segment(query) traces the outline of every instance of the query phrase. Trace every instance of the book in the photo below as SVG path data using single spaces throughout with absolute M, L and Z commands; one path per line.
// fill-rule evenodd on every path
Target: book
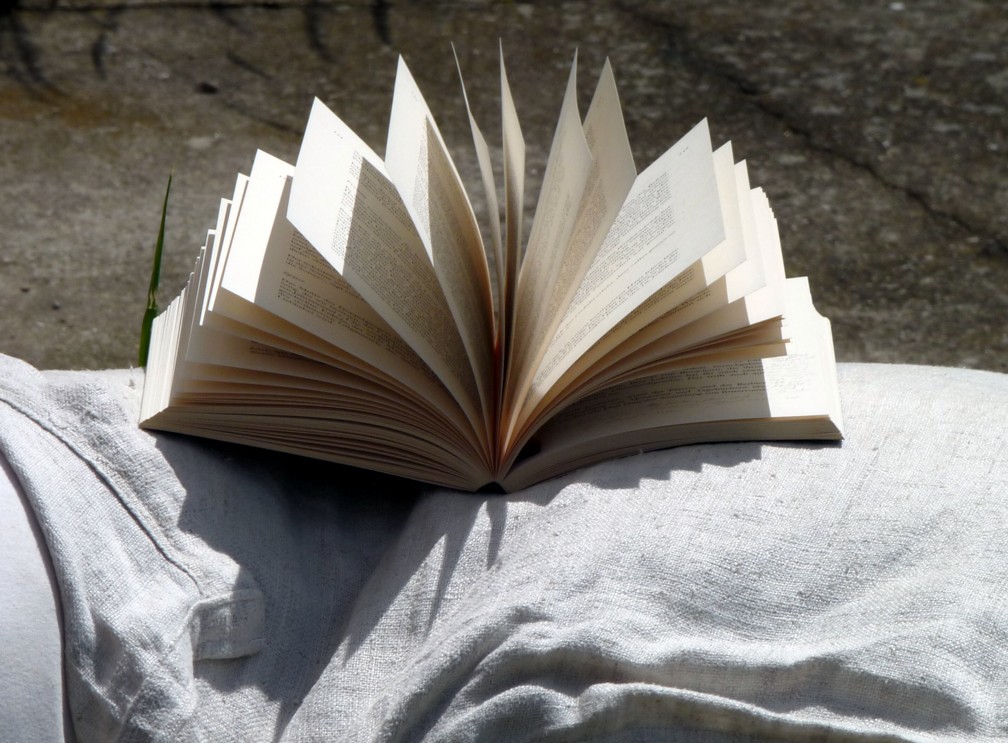
M 786 278 L 775 218 L 763 190 L 750 185 L 745 161 L 736 162 L 729 142 L 714 149 L 707 122 L 702 120 L 642 172 L 635 168 L 611 65 L 606 60 L 583 120 L 577 102 L 577 56 L 571 67 L 533 218 L 524 223 L 525 146 L 501 53 L 501 148 L 496 165 L 461 84 L 481 184 L 467 192 L 438 126 L 404 60 L 398 61 L 384 158 L 380 157 L 317 98 L 312 105 L 294 165 L 261 151 L 221 204 L 185 288 L 153 322 L 140 425 L 310 456 L 468 491 L 490 486 L 512 491 L 602 459 L 681 444 L 733 440 L 829 440 L 843 437 L 830 324 L 812 305 L 807 279 Z

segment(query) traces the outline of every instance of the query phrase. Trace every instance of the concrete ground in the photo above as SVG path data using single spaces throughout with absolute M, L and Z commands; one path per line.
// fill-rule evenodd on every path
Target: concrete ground
M 247 170 L 257 147 L 292 161 L 313 95 L 321 98 L 382 152 L 397 54 L 405 55 L 466 175 L 474 165 L 449 43 L 455 41 L 474 107 L 491 145 L 498 143 L 497 48 L 502 41 L 529 151 L 529 184 L 538 183 L 572 55 L 577 48 L 584 105 L 605 55 L 612 59 L 638 168 L 642 168 L 706 115 L 716 140 L 733 139 L 736 155 L 748 159 L 752 181 L 766 189 L 779 221 L 789 275 L 809 274 L 818 309 L 832 319 L 838 359 L 953 365 L 1008 371 L 1008 6 L 1000 0 L 873 2 L 839 0 L 750 3 L 745 0 L 569 3 L 287 0 L 186 0 L 4 0 L 0 10 L 0 350 L 42 367 L 124 367 L 133 363 L 165 182 L 174 171 L 161 299 L 164 305 L 182 285 L 198 248 L 238 170 Z

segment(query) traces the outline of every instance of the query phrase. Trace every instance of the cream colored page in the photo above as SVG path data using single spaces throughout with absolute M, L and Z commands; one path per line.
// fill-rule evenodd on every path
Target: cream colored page
M 749 188 L 744 163 L 736 164 L 733 159 L 731 145 L 727 143 L 714 151 L 714 165 L 726 237 L 720 244 L 642 303 L 609 332 L 615 342 L 619 342 L 658 320 L 667 326 L 674 316 L 677 322 L 672 327 L 679 327 L 741 296 L 727 287 L 727 275 L 747 271 L 747 264 L 758 267 L 754 288 L 762 284 L 762 272 L 757 243 L 747 238 L 743 225 L 743 210 L 749 209 L 748 192 Z M 734 287 L 739 290 L 746 285 L 740 280 L 735 282 Z M 612 345 L 604 339 L 599 345 Z
M 486 210 L 494 260 L 494 271 L 496 278 L 497 294 L 504 290 L 504 264 L 501 226 L 499 216 L 499 205 L 490 152 L 485 139 L 472 113 L 459 62 L 456 53 L 455 57 L 467 115 L 469 121 L 486 200 Z M 495 313 L 499 319 L 500 312 Z
M 322 256 L 407 343 L 452 392 L 475 426 L 482 426 L 483 417 L 476 380 L 456 324 L 419 237 L 396 190 L 386 176 L 383 165 L 347 126 L 320 101 L 315 101 L 302 142 L 288 209 L 288 220 Z
M 725 232 L 725 239 L 714 249 L 702 256 L 700 263 L 708 286 L 745 262 L 746 258 L 745 237 L 742 226 L 742 205 L 740 201 L 740 190 L 748 191 L 748 178 L 744 163 L 735 164 L 731 143 L 727 142 L 714 152 L 714 164 Z M 739 181 L 744 178 L 744 185 Z
M 650 342 L 649 333 L 667 334 L 730 302 L 733 298 L 723 285 L 728 273 L 739 269 L 747 261 L 747 250 L 752 250 L 752 263 L 758 263 L 758 249 L 750 243 L 748 248 L 744 235 L 739 197 L 739 171 L 734 162 L 730 142 L 714 152 L 714 164 L 726 238 L 716 247 L 675 277 L 632 311 L 590 349 L 572 368 L 583 367 L 586 360 L 597 359 L 619 345 L 639 346 Z M 552 367 L 542 365 L 535 382 L 539 386 L 552 386 L 558 380 Z M 554 363 L 562 357 L 561 349 L 554 349 L 551 359 Z M 745 180 L 745 193 L 748 194 L 748 180 Z
M 332 366 L 292 352 L 203 326 L 195 329 L 186 351 L 186 365 L 195 370 L 192 375 L 196 381 L 187 383 L 181 393 L 187 395 L 195 394 L 203 397 L 217 393 L 220 400 L 232 394 L 265 403 L 269 400 L 305 400 L 318 407 L 319 416 L 327 411 L 349 418 L 355 408 L 346 401 L 359 398 L 365 408 L 387 411 L 398 420 L 422 427 L 425 435 L 451 440 L 456 451 L 467 452 L 472 448 L 460 437 L 457 419 L 452 426 L 441 414 L 445 410 L 428 400 L 415 398 L 409 390 L 391 389 L 373 378 Z
M 725 240 L 726 234 L 707 126 L 705 120 L 638 176 L 614 223 L 566 312 L 541 364 L 550 371 L 535 392 L 539 396 L 598 341 L 647 300 Z
M 581 122 L 577 104 L 577 66 L 575 57 L 569 75 L 539 194 L 528 242 L 522 257 L 517 286 L 516 321 L 520 324 L 532 322 L 538 307 L 552 285 L 551 278 L 559 269 L 566 243 L 574 228 L 578 208 L 586 186 L 592 164 L 592 157 Z
M 215 264 L 219 258 L 223 230 L 226 225 L 227 214 L 230 212 L 231 202 L 227 200 L 222 200 L 216 229 L 209 231 L 207 240 L 201 254 L 201 267 L 199 285 L 199 294 L 194 300 L 194 322 L 198 324 L 202 321 L 206 311 L 211 290 Z
M 535 435 L 537 457 L 552 458 L 555 451 L 573 448 L 599 439 L 631 435 L 635 432 L 664 426 L 692 424 L 712 420 L 729 420 L 765 418 L 769 412 L 760 359 L 676 370 L 627 382 L 590 395 L 562 411 L 544 425 Z
M 685 324 L 674 312 L 666 319 L 653 323 L 632 336 L 627 342 L 605 356 L 595 356 L 594 364 L 578 363 L 564 376 L 561 391 L 551 390 L 535 409 L 528 411 L 528 420 L 535 421 L 549 417 L 552 411 L 592 392 L 632 378 L 654 375 L 661 370 L 709 362 L 694 360 L 701 357 L 725 361 L 770 356 L 781 352 L 781 323 L 770 320 L 753 326 L 749 318 L 748 309 L 742 299 L 727 305 L 720 304 L 715 310 Z
M 789 338 L 786 356 L 763 359 L 763 364 L 768 392 L 770 413 L 774 417 L 795 417 L 815 415 L 827 415 L 835 426 L 839 437 L 842 426 L 836 382 L 832 337 L 828 320 L 819 315 L 813 306 L 807 277 L 785 279 L 783 284 L 785 335 Z
M 500 58 L 504 187 L 505 224 L 504 243 L 504 303 L 507 325 L 514 318 L 509 314 L 514 305 L 514 292 L 517 281 L 521 257 L 521 246 L 523 230 L 525 162 L 525 144 L 506 73 L 502 48 Z
M 745 261 L 733 268 L 716 283 L 724 285 L 717 292 L 718 298 L 712 297 L 710 291 L 702 292 L 636 333 L 631 339 L 638 348 L 646 344 L 658 349 L 663 345 L 685 343 L 690 346 L 727 335 L 779 316 L 784 310 L 788 290 L 785 285 L 784 266 L 774 220 L 765 196 L 760 189 L 750 189 L 745 163 L 738 163 L 734 168 L 737 186 L 734 215 L 729 220 L 726 200 L 721 200 L 726 214 L 726 228 L 744 249 Z
M 222 289 L 342 349 L 413 387 L 423 396 L 442 397 L 441 388 L 437 379 L 417 355 L 360 296 L 346 280 L 315 251 L 285 217 L 292 167 L 263 153 L 255 161 L 223 274 Z
M 494 378 L 493 363 L 494 329 L 492 298 L 487 261 L 479 231 L 471 205 L 432 116 L 404 61 L 400 57 L 394 90 L 385 161 L 389 178 L 396 187 L 421 239 L 459 331 L 480 392 L 485 420 L 490 422 L 490 388 Z
M 690 267 L 632 313 L 563 371 L 545 364 L 540 365 L 522 413 L 522 419 L 531 420 L 577 389 L 588 377 L 603 373 L 606 367 L 623 356 L 654 340 L 653 332 L 660 334 L 664 328 L 659 329 L 662 320 L 651 320 L 663 299 L 685 293 L 689 297 L 668 313 L 674 317 L 673 327 L 679 327 L 702 313 L 702 309 L 693 309 L 691 305 L 717 304 L 717 293 L 704 285 L 702 271 L 698 263 Z M 564 354 L 553 351 L 550 358 L 555 361 L 561 360 Z M 570 337 L 569 344 L 576 343 L 579 339 L 577 335 Z M 586 327 L 584 333 L 591 329 Z
M 820 365 L 822 321 L 812 306 L 805 280 L 788 280 L 788 316 L 792 338 L 786 356 L 707 365 L 677 370 L 624 383 L 587 397 L 559 414 L 545 426 L 542 432 L 543 441 L 570 443 L 638 429 L 722 420 L 737 420 L 776 417 L 824 416 L 830 414 L 832 397 Z
M 168 307 L 160 311 L 152 322 L 146 363 L 144 384 L 142 391 L 139 421 L 142 425 L 144 421 L 165 407 L 167 403 L 166 381 L 170 384 L 174 369 L 174 358 L 169 358 L 165 350 L 167 336 L 171 329 L 168 325 L 170 305 L 178 300 L 177 296 Z
M 206 277 L 200 299 L 198 322 L 202 324 L 205 320 L 206 314 L 212 307 L 221 281 L 222 271 L 234 232 L 235 225 L 249 180 L 247 175 L 238 173 L 231 199 L 221 199 L 217 220 L 214 230 L 216 238 L 207 257 Z
M 293 351 L 299 346 L 290 336 L 284 348 L 275 347 L 266 342 L 269 334 L 221 316 L 221 312 L 244 316 L 252 322 L 259 322 L 248 317 L 252 311 L 261 318 L 262 311 L 258 308 L 244 304 L 244 300 L 233 301 L 233 296 L 225 292 L 217 313 L 211 314 L 211 321 L 200 324 L 194 321 L 185 344 L 185 364 L 215 366 L 266 372 L 290 377 L 287 383 L 293 388 L 308 384 L 308 380 L 333 380 L 360 379 L 360 384 L 375 385 L 370 381 L 365 382 L 357 373 L 334 366 L 330 359 L 325 362 Z M 299 340 L 308 340 L 302 336 Z
M 226 262 L 238 217 L 248 183 L 248 176 L 240 173 L 237 178 L 233 195 L 223 227 L 218 229 L 218 240 L 211 263 L 211 273 L 208 279 L 208 290 L 201 309 L 200 318 L 201 323 L 205 320 L 207 312 L 211 311 L 215 303 L 223 273 L 223 266 Z
M 187 364 L 188 360 L 187 351 L 194 333 L 194 329 L 198 331 L 198 317 L 201 310 L 202 300 L 206 293 L 212 256 L 217 252 L 215 247 L 218 239 L 216 230 L 209 230 L 207 236 L 207 240 L 199 252 L 185 289 L 187 298 L 183 306 L 182 317 L 178 335 L 178 350 L 172 384 L 172 397 L 177 393 L 188 374 Z M 226 207 L 222 204 L 221 211 L 225 211 Z
M 477 460 L 485 457 L 481 445 L 474 441 L 471 425 L 455 402 L 440 384 L 432 391 L 411 383 L 409 375 L 394 377 L 308 334 L 296 326 L 225 291 L 221 296 L 220 311 L 209 316 L 214 325 L 206 324 L 193 334 L 186 352 L 188 362 L 199 365 L 193 375 L 205 375 L 208 368 L 245 369 L 284 375 L 290 380 L 283 384 L 291 391 L 313 386 L 311 380 L 327 380 L 347 384 L 346 379 L 353 379 L 353 386 L 375 390 L 375 404 L 395 404 L 404 398 L 409 400 L 409 408 L 402 407 L 403 416 L 414 410 L 425 416 L 424 429 L 449 431 L 459 450 L 471 451 Z M 219 312 L 248 316 L 255 315 L 255 326 L 269 328 L 268 332 L 230 320 Z M 195 388 L 187 384 L 185 392 Z
M 760 292 L 767 284 L 765 251 L 775 248 L 757 228 L 757 215 L 744 162 L 732 164 L 727 144 L 714 154 L 727 238 L 717 248 L 646 301 L 609 333 L 613 340 L 602 339 L 583 359 L 597 358 L 607 347 L 617 343 L 627 350 L 653 342 L 657 337 L 665 336 L 692 322 L 694 329 L 710 336 L 720 335 L 744 324 L 751 324 L 779 314 L 783 267 L 772 291 Z M 759 297 L 776 298 L 771 312 L 752 312 L 753 304 L 744 302 L 754 294 Z M 584 361 L 580 359 L 573 368 L 583 367 Z M 699 291 L 695 279 L 701 279 Z M 779 242 L 775 246 L 779 255 Z M 673 308 L 662 311 L 671 304 Z
M 764 280 L 764 285 L 745 295 L 744 299 L 750 316 L 755 320 L 778 315 L 784 311 L 785 284 L 786 280 L 781 247 L 776 222 L 764 193 L 758 188 L 750 191 L 750 199 L 752 206 L 750 227 L 755 241 L 759 246 L 761 269 Z
M 662 336 L 605 366 L 602 370 L 582 377 L 583 384 L 577 388 L 577 396 L 581 397 L 588 391 L 600 390 L 615 383 L 651 374 L 653 369 L 695 365 L 690 359 L 718 356 L 723 361 L 772 355 L 778 352 L 770 347 L 783 342 L 780 320 L 769 320 L 753 325 L 749 324 L 743 303 L 737 302 L 717 310 L 700 320 Z M 723 332 L 715 332 L 714 327 L 719 327 Z
M 563 358 L 563 350 L 553 347 L 548 364 L 540 365 L 533 388 L 545 392 L 563 384 L 563 380 L 573 372 L 578 375 L 618 347 L 625 354 L 653 341 L 656 337 L 673 331 L 726 304 L 729 300 L 724 291 L 715 285 L 723 281 L 725 274 L 746 261 L 746 248 L 742 229 L 736 178 L 737 173 L 730 145 L 726 144 L 714 152 L 714 164 L 725 229 L 725 238 L 719 245 L 674 278 L 637 307 L 585 353 L 561 377 L 555 365 Z M 572 336 L 566 342 L 576 343 L 579 336 Z
M 204 326 L 194 332 L 188 348 L 187 358 L 191 363 L 230 367 L 236 369 L 256 370 L 289 376 L 294 380 L 349 376 L 349 373 L 290 352 L 281 350 L 209 327 Z M 299 386 L 298 381 L 291 381 L 293 387 Z
M 615 326 L 585 357 L 597 357 L 616 345 L 628 346 L 628 350 L 652 342 L 656 335 L 666 335 L 730 303 L 735 298 L 726 287 L 726 275 L 743 267 L 747 260 L 747 251 L 752 253 L 751 263 L 759 264 L 758 246 L 752 240 L 746 241 L 739 197 L 739 171 L 733 160 L 730 144 L 725 144 L 714 153 L 714 163 L 726 237 L 720 244 L 646 300 Z M 744 192 L 748 195 L 748 183 L 746 179 Z
M 735 164 L 736 186 L 736 201 L 738 205 L 739 227 L 745 256 L 743 262 L 729 271 L 725 277 L 725 287 L 729 300 L 733 301 L 750 294 L 765 286 L 767 279 L 764 269 L 763 247 L 756 226 L 753 198 L 746 165 L 744 161 Z
M 543 306 L 536 308 L 535 321 L 521 339 L 530 348 L 527 356 L 519 360 L 523 365 L 518 376 L 518 396 L 515 407 L 521 403 L 532 382 L 532 376 L 562 318 L 564 311 L 573 298 L 598 249 L 613 223 L 637 175 L 627 135 L 611 66 L 607 59 L 584 123 L 584 135 L 592 157 L 592 161 L 571 234 L 566 246 L 560 253 L 562 257 L 558 272 L 551 276 Z M 534 393 L 530 403 L 534 404 L 541 395 Z
M 631 342 L 649 343 L 658 335 L 664 335 L 678 328 L 710 316 L 714 318 L 720 309 L 746 307 L 749 323 L 764 320 L 780 312 L 753 313 L 743 301 L 753 295 L 762 296 L 761 290 L 767 285 L 765 249 L 774 249 L 756 228 L 757 220 L 744 162 L 728 166 L 728 191 L 722 183 L 722 164 L 717 162 L 724 148 L 715 153 L 727 237 L 718 248 L 705 256 L 685 273 L 651 297 L 611 331 L 610 335 L 629 336 Z M 686 275 L 704 280 L 696 292 L 696 281 L 681 282 Z M 725 332 L 721 325 L 711 325 L 713 333 Z M 772 293 L 780 298 L 778 280 Z M 670 304 L 674 304 L 670 310 L 662 310 Z
M 292 166 L 261 150 L 256 154 L 228 248 L 228 254 L 223 257 L 219 290 L 226 290 L 254 303 L 266 250 L 276 217 L 276 207 L 281 194 L 293 172 Z
M 562 328 L 560 334 L 565 340 L 565 347 L 552 342 L 536 371 L 521 417 L 531 417 L 543 403 L 550 403 L 563 393 L 563 389 L 606 357 L 619 358 L 651 342 L 660 334 L 666 334 L 727 303 L 724 290 L 718 283 L 724 284 L 724 274 L 744 262 L 746 250 L 743 239 L 736 182 L 737 172 L 729 142 L 714 152 L 714 166 L 725 229 L 725 238 L 720 244 L 678 275 L 634 309 L 591 347 L 565 368 L 560 365 L 568 355 L 568 351 L 592 329 L 590 325 L 582 325 L 577 333 L 571 333 L 569 327 Z
M 164 409 L 170 402 L 170 390 L 174 382 L 176 363 L 178 356 L 177 341 L 181 326 L 182 308 L 187 298 L 185 287 L 182 292 L 171 301 L 168 306 L 155 317 L 152 326 L 145 378 L 141 401 L 140 418 L 141 424 Z
M 524 389 L 536 352 L 535 335 L 543 322 L 548 322 L 544 316 L 551 291 L 557 281 L 567 245 L 575 226 L 579 208 L 592 166 L 592 157 L 578 112 L 576 80 L 576 56 L 568 80 L 567 86 L 546 167 L 528 242 L 520 268 L 514 301 L 514 320 L 511 353 L 508 362 L 506 408 L 512 411 L 512 422 L 524 395 Z

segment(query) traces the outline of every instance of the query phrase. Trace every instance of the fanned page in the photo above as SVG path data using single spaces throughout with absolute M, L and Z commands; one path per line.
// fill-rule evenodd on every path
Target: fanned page
M 581 129 L 591 160 L 569 230 L 569 235 L 564 242 L 550 247 L 555 254 L 548 268 L 541 269 L 545 279 L 537 289 L 540 296 L 518 310 L 519 317 L 530 314 L 516 343 L 516 357 L 513 361 L 511 382 L 515 386 L 511 402 L 513 423 L 524 423 L 527 415 L 525 403 L 536 367 L 540 362 L 554 333 L 619 212 L 636 178 L 636 172 L 611 67 L 607 59 L 599 80 L 583 125 L 573 119 L 562 119 L 562 125 L 570 126 L 571 132 L 558 131 L 557 139 L 563 144 L 565 136 L 577 141 L 574 131 Z M 552 163 L 560 169 L 565 168 L 562 148 L 558 159 Z M 530 269 L 529 276 L 535 276 L 536 272 Z M 569 83 L 568 94 L 573 92 Z
M 322 257 L 316 252 L 285 218 L 292 167 L 262 152 L 255 160 L 226 255 L 215 261 L 220 267 L 215 299 L 201 326 L 196 311 L 176 321 L 172 333 L 179 338 L 175 371 L 187 370 L 187 378 L 173 380 L 174 401 L 145 404 L 145 424 L 165 429 L 207 435 L 327 458 L 472 489 L 487 480 L 486 451 L 474 444 L 477 436 L 443 385 L 404 342 Z M 301 429 L 318 429 L 324 420 L 324 435 L 307 436 Z
M 554 371 L 543 382 L 547 386 L 606 333 L 646 300 L 723 241 L 725 234 L 708 127 L 705 120 L 638 176 L 614 223 L 565 314 L 558 332 L 552 340 L 544 363 Z
M 385 163 L 390 181 L 395 185 L 420 237 L 462 339 L 478 387 L 485 430 L 489 436 L 496 410 L 494 362 L 494 324 L 491 289 L 486 255 L 471 204 L 432 116 L 404 61 L 400 58 L 397 70 L 385 157 Z
M 523 230 L 525 144 L 506 73 L 502 48 L 500 54 L 501 116 L 502 137 L 505 225 L 503 250 L 504 258 L 503 310 L 505 331 L 501 340 L 502 352 L 507 356 L 510 345 L 510 326 L 513 322 L 514 293 L 517 280 Z
M 505 282 L 505 267 L 501 226 L 499 216 L 499 206 L 490 150 L 472 112 L 465 86 L 459 61 L 456 53 L 455 60 L 467 116 L 469 122 L 481 178 L 486 205 L 487 229 L 490 235 L 494 264 L 495 290 L 494 313 L 498 338 L 503 318 L 503 298 L 502 293 Z
M 501 484 L 510 492 L 576 467 L 603 459 L 660 447 L 706 441 L 840 438 L 841 420 L 829 323 L 814 310 L 806 279 L 788 280 L 786 294 L 789 341 L 784 355 L 695 366 L 645 377 L 612 387 L 585 398 L 566 409 L 540 429 L 525 453 Z
M 391 376 L 440 406 L 446 405 L 450 399 L 437 378 L 423 361 L 403 340 L 401 334 L 387 324 L 338 271 L 328 265 L 286 218 L 293 167 L 261 152 L 254 162 L 250 180 L 222 275 L 215 311 L 236 321 L 248 320 L 256 307 L 260 310 L 258 329 L 279 336 L 293 337 L 295 331 L 305 345 L 314 345 L 317 340 L 338 348 L 370 367 L 384 370 Z
M 332 112 L 317 99 L 313 105 L 299 154 L 288 210 L 288 219 L 304 237 L 425 362 L 458 401 L 484 449 L 489 452 L 485 407 L 481 400 L 479 374 L 486 371 L 474 369 L 449 304 L 420 237 L 398 191 L 389 178 L 382 161 Z
M 770 318 L 770 314 L 757 316 L 748 310 L 749 295 L 768 283 L 763 263 L 780 264 L 767 257 L 769 251 L 779 251 L 779 244 L 764 238 L 761 245 L 753 225 L 753 207 L 744 163 L 734 164 L 730 144 L 725 144 L 714 153 L 714 169 L 726 238 L 641 303 L 584 352 L 579 354 L 569 368 L 562 371 L 555 366 L 562 357 L 554 346 L 548 363 L 540 366 L 533 387 L 541 393 L 530 401 L 522 434 L 526 435 L 551 411 L 573 399 L 656 361 L 673 360 L 677 363 L 690 352 L 691 347 L 701 346 Z M 723 353 L 727 344 L 744 340 L 736 336 L 718 342 L 718 351 Z M 784 268 L 780 265 L 780 274 L 774 278 L 774 296 L 778 296 Z M 580 339 L 568 336 L 565 329 L 558 336 L 572 343 Z M 587 333 L 590 327 L 581 327 L 581 333 Z M 774 305 L 777 316 L 781 307 Z
M 546 167 L 527 246 L 521 260 L 514 297 L 512 337 L 507 361 L 501 438 L 506 440 L 509 430 L 516 425 L 519 408 L 536 350 L 534 347 L 549 291 L 558 277 L 566 245 L 574 229 L 578 208 L 585 190 L 592 165 L 592 155 L 585 137 L 577 107 L 576 56 L 569 77 Z

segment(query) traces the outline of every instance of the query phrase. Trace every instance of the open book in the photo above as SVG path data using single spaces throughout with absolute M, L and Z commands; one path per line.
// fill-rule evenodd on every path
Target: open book
M 141 425 L 317 457 L 462 489 L 497 483 L 508 492 L 600 459 L 661 447 L 717 440 L 841 438 L 841 418 L 830 324 L 814 310 L 805 279 L 785 279 L 775 218 L 762 191 L 749 185 L 745 162 L 735 163 L 729 143 L 713 149 L 706 121 L 699 123 L 646 170 L 636 172 L 610 65 L 606 63 L 583 121 L 577 107 L 575 57 L 527 240 L 523 239 L 524 142 L 501 58 L 502 186 L 499 190 L 490 151 L 464 96 L 482 180 L 478 193 L 467 193 L 436 124 L 404 61 L 399 60 L 384 160 L 317 99 L 312 107 L 295 166 L 260 151 L 221 206 L 186 287 L 154 323 L 142 404 Z M 480 227 L 471 199 L 490 217 Z

